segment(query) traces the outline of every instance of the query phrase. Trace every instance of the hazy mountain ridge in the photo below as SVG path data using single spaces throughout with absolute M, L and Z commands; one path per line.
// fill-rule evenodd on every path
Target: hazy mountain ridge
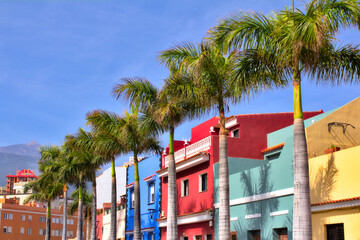
M 19 144 L 1 147 L 0 148 L 0 152 L 3 153 L 9 153 L 19 155 L 36 156 L 40 156 L 39 152 L 40 144 L 34 141 L 33 141 L 26 144 Z
M 16 171 L 19 170 L 26 169 L 35 170 L 35 174 L 39 176 L 38 165 L 38 161 L 40 157 L 38 150 L 41 145 L 35 141 L 25 144 L 19 144 L 2 147 L 0 147 L 0 186 L 6 186 L 7 175 L 16 175 Z

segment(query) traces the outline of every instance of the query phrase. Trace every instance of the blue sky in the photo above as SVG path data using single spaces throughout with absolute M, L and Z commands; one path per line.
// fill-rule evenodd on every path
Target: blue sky
M 115 100 L 110 94 L 111 89 L 121 78 L 138 76 L 147 78 L 160 87 L 168 72 L 165 68 L 159 65 L 156 58 L 160 51 L 168 48 L 182 41 L 199 42 L 205 34 L 219 19 L 239 10 L 269 12 L 291 5 L 291 1 L 246 0 L 212 0 L 156 1 L 142 0 L 130 1 L 92 0 L 72 1 L 68 0 L 46 1 L 30 1 L 2 0 L 0 4 L 0 105 L 1 109 L 0 126 L 0 146 L 29 142 L 34 140 L 42 144 L 60 144 L 66 134 L 76 132 L 78 127 L 85 125 L 85 115 L 88 111 L 99 108 L 122 113 L 127 106 L 124 102 Z M 340 106 L 359 96 L 360 86 L 343 86 L 339 87 L 317 86 L 313 83 L 304 81 L 303 88 L 303 110 L 329 110 Z M 292 89 L 289 87 L 281 90 L 263 92 L 249 101 L 232 107 L 228 114 L 279 112 L 292 112 Z M 190 138 L 190 128 L 209 117 L 185 123 L 176 130 L 176 139 Z M 359 42 L 360 32 L 354 29 L 339 33 L 340 43 Z M 165 146 L 168 138 L 166 134 L 162 139 Z M 296 5 L 301 7 L 302 1 L 296 1 Z

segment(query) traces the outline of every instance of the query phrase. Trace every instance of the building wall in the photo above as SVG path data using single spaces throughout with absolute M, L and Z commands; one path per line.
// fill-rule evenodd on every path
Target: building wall
M 336 152 L 332 154 L 328 154 L 309 159 L 310 173 L 310 182 L 311 200 L 312 204 L 323 203 L 330 203 L 337 200 L 352 199 L 360 196 L 360 176 L 359 172 L 360 166 L 360 146 L 357 146 Z M 326 239 L 326 224 L 344 223 L 344 233 L 346 239 L 360 239 L 360 232 L 359 228 L 360 224 L 360 205 L 351 204 L 353 205 L 345 208 L 331 210 L 331 209 L 320 211 L 322 212 L 313 212 L 312 216 L 313 224 L 313 239 L 318 240 Z
M 96 178 L 97 188 L 97 206 L 103 206 L 103 203 L 106 203 L 111 202 L 111 167 L 107 169 L 101 174 L 101 175 Z M 117 193 L 117 197 L 116 202 L 120 201 L 120 196 L 121 196 L 127 193 L 125 188 L 126 182 L 126 168 L 124 167 L 116 167 L 115 169 L 116 173 L 117 189 L 116 187 Z
M 331 112 L 325 117 L 319 120 L 314 124 L 306 128 L 307 139 L 308 143 L 308 153 L 310 158 L 317 156 L 324 155 L 324 150 L 329 148 L 332 144 L 343 149 L 351 148 L 360 144 L 360 136 L 359 132 L 360 126 L 360 97 L 351 102 L 332 112 Z M 347 127 L 345 132 L 343 132 L 343 129 L 340 125 L 331 127 L 329 132 L 328 124 L 333 122 L 349 123 L 356 128 L 349 126 Z
M 156 171 L 160 169 L 161 160 L 159 155 L 154 155 L 138 162 L 139 169 L 140 191 L 140 205 L 141 223 L 141 227 L 142 231 L 145 236 L 145 239 L 147 239 L 148 232 L 150 228 L 154 228 L 155 240 L 160 239 L 160 230 L 158 224 L 156 220 L 160 217 L 160 207 L 161 185 L 160 180 L 156 172 Z M 131 189 L 127 189 L 127 201 L 126 224 L 126 230 L 128 239 L 131 239 L 132 234 L 134 227 L 134 209 L 132 208 L 130 192 L 131 192 Z M 149 177 L 153 175 L 155 187 L 155 199 L 154 203 L 149 204 L 149 184 L 144 179 Z M 132 165 L 128 167 L 127 174 L 127 184 L 130 184 L 134 182 L 134 166 Z M 149 209 L 152 209 L 152 217 Z
M 126 214 L 126 210 L 127 209 L 123 208 L 117 211 L 117 226 L 116 239 L 119 240 L 124 240 L 125 238 L 125 225 L 126 217 L 125 219 Z M 109 240 L 110 238 L 110 231 L 111 219 L 111 215 L 109 211 L 108 213 L 103 215 L 102 224 L 103 230 L 101 239 L 105 240 Z
M 46 229 L 46 221 L 39 221 L 41 216 L 44 220 L 46 216 L 46 208 L 32 207 L 6 203 L 0 203 L 0 212 L 1 216 L 0 225 L 0 240 L 17 240 L 21 239 L 32 240 L 37 240 L 41 239 L 45 237 L 45 235 L 40 235 L 40 229 Z M 61 222 L 63 217 L 62 213 L 62 209 L 52 209 L 52 214 L 51 229 L 55 235 L 51 235 L 51 239 L 57 240 L 56 239 L 60 240 L 62 236 L 55 236 L 63 228 L 63 224 Z M 71 235 L 75 238 L 76 236 L 77 216 L 67 218 L 71 220 L 67 230 L 73 234 Z M 4 233 L 3 231 L 4 227 L 11 227 L 11 233 Z M 12 214 L 12 219 L 4 219 L 5 214 Z M 23 222 L 21 218 L 23 214 L 25 216 L 25 220 Z M 24 234 L 21 234 L 21 228 L 24 228 Z M 85 228 L 86 230 L 86 223 L 83 228 L 86 237 Z M 31 233 L 28 235 L 28 229 L 31 229 Z M 30 216 L 31 220 L 28 220 Z
M 344 223 L 344 235 L 345 239 L 356 240 L 360 240 L 360 233 L 359 229 L 360 223 L 360 211 L 359 207 L 355 208 L 348 208 L 339 210 L 335 210 L 322 212 L 312 213 L 313 233 L 313 240 L 326 240 L 327 238 L 325 229 L 325 225 L 329 224 L 333 224 Z

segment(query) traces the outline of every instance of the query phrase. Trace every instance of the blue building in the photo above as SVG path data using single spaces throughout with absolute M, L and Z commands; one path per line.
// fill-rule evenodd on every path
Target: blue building
M 156 171 L 160 170 L 161 162 L 161 157 L 157 155 L 150 156 L 152 157 L 145 158 L 138 162 L 139 167 L 140 189 L 140 203 L 141 225 L 142 239 L 147 240 L 156 240 L 160 239 L 160 231 L 158 222 L 155 220 L 159 218 L 160 210 L 161 188 L 161 182 Z M 133 206 L 134 202 L 134 164 L 130 161 L 127 171 L 127 201 L 126 224 L 126 239 L 133 240 L 134 218 L 134 210 Z

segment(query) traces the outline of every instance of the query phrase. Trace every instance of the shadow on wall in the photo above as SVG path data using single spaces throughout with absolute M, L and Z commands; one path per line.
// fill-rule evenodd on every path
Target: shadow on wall
M 334 188 L 335 184 L 337 180 L 338 170 L 335 164 L 335 157 L 333 153 L 328 155 L 328 160 L 325 166 L 322 166 L 317 169 L 311 170 L 310 179 L 310 187 L 311 203 L 317 203 L 329 201 L 331 198 L 331 194 Z M 316 173 L 311 172 L 316 170 Z
M 240 216 L 239 220 L 233 224 L 234 228 L 238 233 L 238 236 L 240 232 L 240 239 L 247 236 L 247 230 L 254 230 L 266 228 L 270 223 L 268 224 L 269 218 L 264 216 L 269 216 L 271 212 L 277 211 L 279 206 L 279 201 L 276 197 L 268 200 L 258 201 L 246 204 L 246 215 L 260 214 L 265 217 L 245 219 L 245 216 Z M 255 181 L 250 170 L 245 171 L 240 174 L 240 182 L 243 186 L 244 196 L 252 196 L 264 193 L 273 191 L 273 184 L 270 179 L 271 166 L 270 164 L 266 164 L 259 167 L 259 179 Z M 272 239 L 268 235 L 266 239 Z

